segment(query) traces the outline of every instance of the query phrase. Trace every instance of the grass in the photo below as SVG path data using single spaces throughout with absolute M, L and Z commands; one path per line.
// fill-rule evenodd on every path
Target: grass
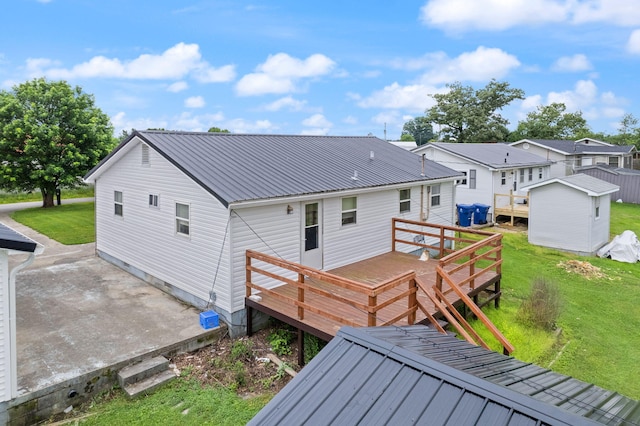
M 42 201 L 42 194 L 38 191 L 36 192 L 31 192 L 27 193 L 21 192 L 0 192 L 0 204 L 4 204 L 34 201 Z M 61 199 L 84 198 L 94 197 L 94 186 L 84 186 L 73 189 L 63 189 L 61 192 Z
M 133 400 L 129 400 L 120 392 L 113 392 L 96 399 L 92 405 L 75 424 L 91 426 L 123 424 L 130 425 L 146 425 L 153 424 L 176 425 L 237 425 L 246 424 L 268 401 L 273 396 L 268 394 L 245 399 L 239 396 L 231 390 L 221 387 L 202 387 L 198 382 L 180 377 L 169 384 L 159 389 L 153 394 Z
M 11 213 L 11 218 L 65 245 L 82 244 L 95 241 L 95 227 L 94 202 L 88 202 L 86 203 L 80 203 L 68 204 L 45 209 L 39 207 L 23 210 L 16 211 Z

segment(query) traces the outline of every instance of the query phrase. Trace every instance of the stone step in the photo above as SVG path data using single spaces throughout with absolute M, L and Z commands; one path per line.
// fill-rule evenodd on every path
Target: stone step
M 162 385 L 176 378 L 176 374 L 172 370 L 166 369 L 142 380 L 123 387 L 123 389 L 129 398 L 134 398 L 141 395 L 145 395 L 149 394 Z
M 168 369 L 169 362 L 164 356 L 156 356 L 156 357 L 144 360 L 144 361 L 126 367 L 119 371 L 118 376 L 118 382 L 120 387 L 124 388 L 129 385 L 143 380 L 158 373 Z

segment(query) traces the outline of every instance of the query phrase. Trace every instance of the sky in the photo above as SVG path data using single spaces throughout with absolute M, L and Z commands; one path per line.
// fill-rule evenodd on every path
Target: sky
M 237 133 L 344 135 L 373 135 L 391 140 L 399 139 L 404 123 L 434 105 L 433 94 L 447 92 L 447 85 L 456 82 L 479 89 L 495 78 L 525 91 L 525 100 L 516 100 L 501 112 L 514 130 L 527 113 L 554 102 L 564 102 L 568 112 L 581 111 L 593 131 L 616 135 L 623 115 L 629 113 L 640 119 L 640 0 L 458 0 L 344 1 L 141 0 L 10 0 L 3 8 L 3 24 L 0 33 L 0 90 L 6 90 L 34 78 L 61 79 L 94 95 L 96 105 L 109 116 L 118 136 L 122 130 L 156 128 L 202 132 L 216 126 Z

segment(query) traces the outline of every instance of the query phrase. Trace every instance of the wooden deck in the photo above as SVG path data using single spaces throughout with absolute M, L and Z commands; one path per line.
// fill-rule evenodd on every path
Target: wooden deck
M 514 218 L 529 218 L 529 197 L 527 196 L 514 195 L 512 190 L 509 194 L 494 194 L 494 201 L 493 212 L 496 220 L 498 216 L 509 216 L 512 227 L 514 223 Z
M 471 328 L 453 306 L 461 304 L 472 311 L 490 330 L 508 353 L 514 349 L 482 312 L 480 307 L 492 301 L 499 307 L 501 270 L 501 235 L 473 229 L 445 226 L 394 218 L 392 222 L 392 251 L 328 271 L 319 270 L 254 251 L 248 250 L 246 257 L 246 282 L 247 332 L 252 333 L 252 309 L 258 310 L 294 326 L 301 332 L 307 332 L 328 341 L 345 325 L 354 326 L 410 325 L 417 323 L 431 323 L 442 332 L 435 317 L 445 316 L 468 341 L 488 347 Z M 428 251 L 434 258 L 423 260 L 411 252 L 421 253 Z M 478 296 L 484 291 L 488 295 L 480 304 Z

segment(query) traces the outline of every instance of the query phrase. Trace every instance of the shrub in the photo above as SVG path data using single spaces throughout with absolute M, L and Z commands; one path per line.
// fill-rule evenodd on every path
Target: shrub
M 553 330 L 556 326 L 556 322 L 561 310 L 561 300 L 558 286 L 556 283 L 540 277 L 536 277 L 532 282 L 530 294 L 521 304 L 518 311 L 517 317 L 522 323 L 540 328 L 546 330 Z
M 252 349 L 253 345 L 252 341 L 246 340 L 248 341 L 241 340 L 237 340 L 233 342 L 230 354 L 230 358 L 234 361 L 239 360 L 246 360 L 248 361 L 254 358 Z
M 281 356 L 285 355 L 289 355 L 292 353 L 291 344 L 293 341 L 294 337 L 293 333 L 289 330 L 280 328 L 273 331 L 268 335 L 268 340 L 271 347 L 275 354 Z
M 304 346 L 305 350 L 304 357 L 305 363 L 309 362 L 326 346 L 326 342 L 308 333 L 304 333 Z

